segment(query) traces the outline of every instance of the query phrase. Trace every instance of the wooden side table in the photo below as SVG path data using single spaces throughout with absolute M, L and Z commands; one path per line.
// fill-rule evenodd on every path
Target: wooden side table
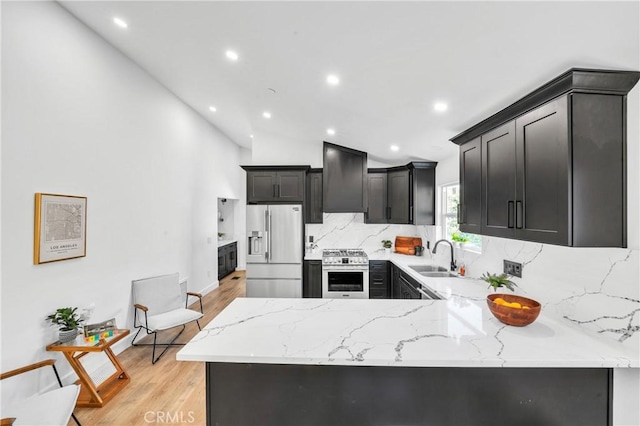
M 127 329 L 114 330 L 114 335 L 103 339 L 96 343 L 84 343 L 84 336 L 79 336 L 74 340 L 66 343 L 56 342 L 47 346 L 46 351 L 61 351 L 79 378 L 76 383 L 81 385 L 81 389 L 76 406 L 79 407 L 89 407 L 98 408 L 103 406 L 110 400 L 125 386 L 129 383 L 130 378 L 111 349 L 111 346 L 122 339 L 131 332 Z M 114 366 L 116 371 L 107 378 L 101 384 L 96 385 L 81 363 L 79 359 L 91 352 L 104 352 Z

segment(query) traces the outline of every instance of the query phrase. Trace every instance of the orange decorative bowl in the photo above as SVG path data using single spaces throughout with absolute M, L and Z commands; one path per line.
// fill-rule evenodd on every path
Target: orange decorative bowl
M 500 321 L 508 325 L 517 326 L 525 326 L 530 324 L 535 321 L 541 311 L 541 307 L 540 303 L 532 299 L 516 295 L 495 293 L 487 296 L 487 304 L 492 314 Z M 503 299 L 507 304 L 514 303 L 518 303 L 525 308 L 513 307 L 494 302 L 499 298 Z

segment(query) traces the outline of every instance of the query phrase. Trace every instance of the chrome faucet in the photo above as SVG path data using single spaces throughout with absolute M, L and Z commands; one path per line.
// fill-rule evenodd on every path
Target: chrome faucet
M 455 271 L 457 267 L 457 266 L 454 259 L 454 250 L 453 245 L 449 241 L 445 239 L 442 239 L 437 241 L 434 245 L 434 246 L 432 251 L 435 255 L 437 246 L 442 242 L 446 243 L 450 246 L 451 250 L 451 261 L 450 265 L 451 271 Z

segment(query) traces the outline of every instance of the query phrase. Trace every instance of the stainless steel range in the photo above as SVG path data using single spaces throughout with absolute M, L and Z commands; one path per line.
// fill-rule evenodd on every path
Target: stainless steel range
M 369 299 L 369 263 L 367 254 L 362 249 L 324 249 L 322 259 L 322 294 L 323 298 L 358 298 Z

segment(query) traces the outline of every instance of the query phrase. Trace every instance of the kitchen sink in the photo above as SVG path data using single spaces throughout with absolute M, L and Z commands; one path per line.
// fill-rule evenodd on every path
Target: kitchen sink
M 442 271 L 423 271 L 419 272 L 422 276 L 429 277 L 458 277 L 457 275 L 447 271 L 446 272 L 446 269 Z
M 417 272 L 424 275 L 426 273 L 439 273 L 448 272 L 448 269 L 440 266 L 434 265 L 409 265 L 409 269 L 410 268 Z

